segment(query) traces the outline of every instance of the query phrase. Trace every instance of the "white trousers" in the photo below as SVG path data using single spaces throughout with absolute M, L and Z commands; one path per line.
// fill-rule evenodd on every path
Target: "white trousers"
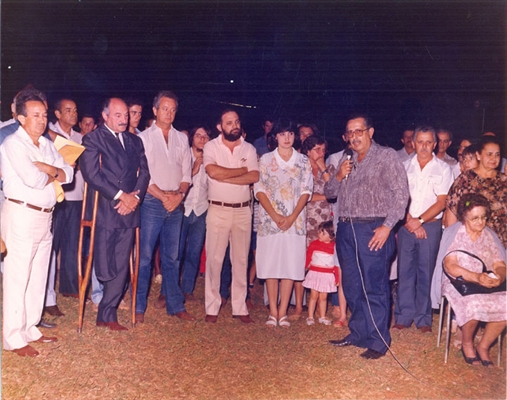
M 1 218 L 1 228 L 7 251 L 4 261 L 3 288 L 3 346 L 7 351 L 24 347 L 30 342 L 37 340 L 43 335 L 36 326 L 40 321 L 43 308 L 50 256 L 52 245 L 52 235 L 50 230 L 52 218 L 52 213 L 46 213 L 30 209 L 6 200 L 2 207 Z

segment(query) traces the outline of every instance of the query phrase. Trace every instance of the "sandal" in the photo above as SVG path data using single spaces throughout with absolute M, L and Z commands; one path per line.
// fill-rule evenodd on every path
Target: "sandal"
M 306 321 L 307 325 L 310 326 L 315 324 L 314 318 L 307 318 Z
M 461 350 L 463 357 L 466 363 L 472 365 L 477 365 L 479 364 L 474 364 L 474 362 L 478 362 L 481 361 L 479 357 L 477 356 L 477 352 L 475 357 L 467 357 L 464 352 L 462 346 Z
M 279 319 L 281 320 L 278 321 L 278 325 L 281 327 L 287 328 L 290 327 L 290 323 L 287 316 L 285 316 Z
M 271 315 L 270 315 L 267 320 L 265 324 L 269 327 L 273 327 L 273 328 L 277 326 L 277 321 L 275 317 Z
M 318 319 L 319 323 L 323 324 L 327 326 L 331 325 L 331 320 L 330 320 L 326 317 L 322 317 Z

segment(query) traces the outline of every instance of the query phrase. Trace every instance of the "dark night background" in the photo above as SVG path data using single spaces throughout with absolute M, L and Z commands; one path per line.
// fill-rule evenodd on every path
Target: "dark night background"
M 44 91 L 51 102 L 66 94 L 77 102 L 79 112 L 92 111 L 98 115 L 103 98 L 110 95 L 137 96 L 145 102 L 143 121 L 151 114 L 151 101 L 157 90 L 172 89 L 181 99 L 175 127 L 189 129 L 197 121 L 214 122 L 223 103 L 242 104 L 253 108 L 238 108 L 250 140 L 258 136 L 263 115 L 283 115 L 315 123 L 330 142 L 333 150 L 340 147 L 346 114 L 352 109 L 366 110 L 373 118 L 377 141 L 399 148 L 401 131 L 407 124 L 423 122 L 450 128 L 458 138 L 491 130 L 501 137 L 505 136 L 505 39 L 506 1 L 459 2 L 411 1 L 109 1 L 71 0 L 55 1 L 2 0 L 1 5 L 1 76 L 2 121 L 10 118 L 9 106 L 15 93 L 29 83 Z

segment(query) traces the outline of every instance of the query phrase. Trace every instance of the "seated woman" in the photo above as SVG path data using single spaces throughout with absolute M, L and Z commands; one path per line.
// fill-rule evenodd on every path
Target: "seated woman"
M 458 204 L 457 211 L 458 222 L 445 230 L 442 239 L 433 281 L 433 299 L 439 295 L 435 290 L 441 278 L 441 294 L 446 297 L 455 313 L 457 322 L 463 331 L 462 348 L 463 356 L 466 362 L 473 365 L 482 365 L 488 367 L 493 365 L 489 356 L 489 348 L 506 326 L 507 315 L 505 291 L 487 294 L 474 294 L 463 296 L 457 291 L 448 278 L 442 272 L 442 261 L 446 273 L 455 278 L 461 276 L 465 281 L 474 282 L 489 288 L 498 286 L 506 280 L 505 249 L 495 233 L 490 229 L 486 227 L 486 221 L 490 212 L 490 206 L 488 201 L 483 195 L 468 193 L 462 196 Z M 475 349 L 473 340 L 479 321 L 486 322 L 485 333 Z M 455 250 L 464 250 L 477 256 L 484 262 L 488 270 L 494 272 L 495 278 L 483 272 L 483 266 L 479 261 L 463 253 Z

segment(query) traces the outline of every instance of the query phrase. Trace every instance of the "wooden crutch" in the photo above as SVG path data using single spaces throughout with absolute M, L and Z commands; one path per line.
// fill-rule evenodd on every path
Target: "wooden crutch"
M 131 289 L 131 322 L 133 329 L 136 324 L 136 301 L 138 278 L 140 258 L 140 228 L 136 226 L 135 233 L 135 245 L 130 254 L 130 267 Z
M 91 270 L 93 262 L 93 258 L 95 239 L 95 229 L 98 204 L 98 200 L 99 192 L 95 191 L 93 199 L 93 207 L 91 220 L 86 220 L 87 197 L 88 187 L 87 181 L 84 184 L 84 192 L 79 236 L 78 251 L 78 275 L 79 297 L 78 333 L 82 332 L 84 314 L 84 310 L 86 294 L 91 274 Z M 88 256 L 86 263 L 86 269 L 83 277 L 82 258 L 82 252 L 84 231 L 85 227 L 90 227 L 90 240 Z

